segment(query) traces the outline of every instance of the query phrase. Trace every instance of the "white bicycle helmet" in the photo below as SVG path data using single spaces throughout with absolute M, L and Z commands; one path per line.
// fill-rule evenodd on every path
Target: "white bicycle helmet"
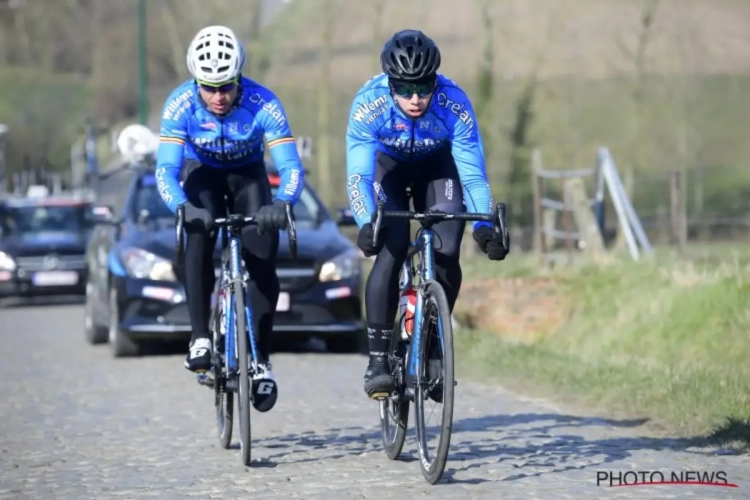
M 245 52 L 242 44 L 231 29 L 223 26 L 209 26 L 199 31 L 189 46 L 187 53 L 187 68 L 195 79 L 210 83 L 222 83 L 237 77 L 240 73 L 245 63 Z

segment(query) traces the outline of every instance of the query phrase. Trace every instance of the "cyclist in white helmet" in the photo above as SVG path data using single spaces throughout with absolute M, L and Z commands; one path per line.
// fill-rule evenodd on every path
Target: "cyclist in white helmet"
M 187 238 L 184 267 L 188 309 L 192 325 L 192 336 L 185 366 L 189 371 L 202 372 L 210 369 L 213 345 L 209 331 L 210 294 L 214 283 L 214 265 L 212 255 L 215 245 L 214 219 L 225 216 L 225 194 L 232 213 L 257 215 L 258 227 L 246 227 L 242 234 L 243 256 L 249 275 L 248 287 L 259 344 L 260 372 L 253 378 L 273 381 L 270 360 L 270 344 L 275 308 L 279 294 L 279 282 L 276 273 L 276 257 L 279 241 L 278 230 L 286 228 L 285 203 L 296 203 L 304 184 L 304 173 L 284 108 L 272 91 L 241 74 L 245 61 L 244 47 L 232 30 L 223 26 L 210 26 L 198 31 L 187 52 L 187 66 L 193 78 L 175 89 L 165 103 L 162 116 L 156 174 L 160 196 L 174 213 L 180 205 L 184 206 Z M 276 199 L 272 199 L 264 161 L 264 137 L 281 180 Z M 277 391 L 274 382 L 274 390 L 257 406 L 260 411 L 268 411 L 275 403 Z

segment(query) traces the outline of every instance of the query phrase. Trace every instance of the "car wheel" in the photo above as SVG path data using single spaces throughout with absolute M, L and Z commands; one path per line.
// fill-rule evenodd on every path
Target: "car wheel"
M 108 333 L 110 344 L 112 348 L 114 357 L 124 357 L 137 356 L 139 353 L 139 345 L 131 339 L 127 337 L 121 329 L 120 324 L 119 310 L 117 300 L 117 294 L 116 289 L 112 288 L 109 295 L 109 306 L 110 312 L 109 317 L 110 321 Z
M 348 335 L 342 335 L 328 338 L 326 341 L 328 351 L 334 353 L 357 354 L 367 354 L 367 341 L 366 330 Z
M 108 341 L 108 327 L 100 325 L 95 322 L 93 311 L 93 285 L 87 282 L 85 292 L 84 323 L 84 329 L 86 340 L 91 344 L 100 344 Z

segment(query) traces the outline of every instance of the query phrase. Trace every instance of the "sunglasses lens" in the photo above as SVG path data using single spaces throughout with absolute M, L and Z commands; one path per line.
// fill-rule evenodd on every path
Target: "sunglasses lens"
M 418 96 L 423 97 L 431 92 L 433 87 L 431 84 L 394 84 L 393 87 L 396 94 L 402 97 L 411 97 L 416 93 Z
M 232 91 L 236 86 L 238 82 L 230 82 L 217 86 L 204 83 L 199 83 L 202 89 L 208 92 L 213 93 L 217 92 L 226 93 Z

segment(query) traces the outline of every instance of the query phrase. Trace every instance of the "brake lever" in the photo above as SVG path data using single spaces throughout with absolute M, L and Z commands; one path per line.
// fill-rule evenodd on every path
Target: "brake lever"
M 502 239 L 503 247 L 509 250 L 509 232 L 506 219 L 506 204 L 501 202 L 497 203 L 494 211 L 493 218 L 496 224 L 492 224 L 496 234 L 499 233 L 502 235 Z
M 378 234 L 382 223 L 383 214 L 384 210 L 384 202 L 378 200 L 376 209 L 376 213 L 371 216 L 371 221 L 373 228 L 373 247 L 377 247 Z
M 285 209 L 287 220 L 288 227 L 287 228 L 289 239 L 290 255 L 293 261 L 297 259 L 297 240 L 295 218 L 294 219 L 293 207 L 290 201 L 285 201 Z

